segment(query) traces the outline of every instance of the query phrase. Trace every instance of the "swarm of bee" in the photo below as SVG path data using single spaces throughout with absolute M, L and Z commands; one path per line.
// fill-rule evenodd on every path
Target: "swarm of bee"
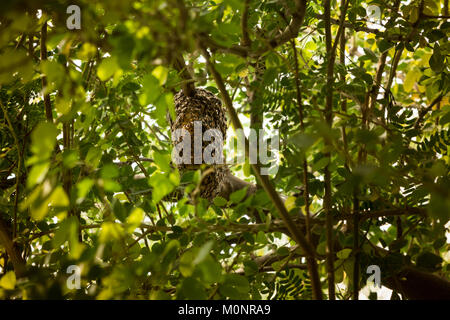
M 174 132 L 178 129 L 184 129 L 189 132 L 191 139 L 191 159 L 190 164 L 182 163 L 176 164 L 181 174 L 191 170 L 198 170 L 204 163 L 204 158 L 202 164 L 194 164 L 194 121 L 201 121 L 202 125 L 202 136 L 205 131 L 209 129 L 219 129 L 225 142 L 226 137 L 227 123 L 225 110 L 220 100 L 212 93 L 204 89 L 196 88 L 193 95 L 187 96 L 181 91 L 174 96 L 175 111 L 176 119 L 170 119 L 171 130 L 172 134 L 172 142 L 175 146 L 180 140 L 174 139 Z M 219 194 L 225 182 L 225 179 L 229 169 L 223 164 L 212 164 L 207 166 L 204 171 L 199 189 L 199 196 L 205 199 L 212 200 Z M 202 155 L 205 148 L 208 144 L 202 143 Z M 223 149 L 219 150 L 223 153 Z

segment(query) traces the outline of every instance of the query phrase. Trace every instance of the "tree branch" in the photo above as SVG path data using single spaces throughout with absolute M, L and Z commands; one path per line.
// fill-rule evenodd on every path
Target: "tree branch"
M 383 210 L 371 212 L 372 211 L 364 212 L 360 212 L 360 221 L 363 221 L 369 219 L 383 217 L 391 216 L 406 215 L 416 215 L 427 216 L 427 210 L 422 208 L 406 207 L 408 208 L 399 208 Z M 353 213 L 349 214 L 341 214 L 336 216 L 335 219 L 340 220 L 349 220 L 353 218 Z
M 308 1 L 304 0 L 295 0 L 295 10 L 292 14 L 292 19 L 290 23 L 281 34 L 268 41 L 269 46 L 264 47 L 256 51 L 253 55 L 259 56 L 268 51 L 284 43 L 297 36 L 300 28 L 302 26 L 306 11 Z
M 432 110 L 432 108 L 442 100 L 443 96 L 441 93 L 440 95 L 435 98 L 429 106 L 420 110 L 418 117 L 414 125 L 414 129 L 418 130 L 426 114 Z
M 241 18 L 241 24 L 242 36 L 241 45 L 245 47 L 250 47 L 251 43 L 251 42 L 248 31 L 248 22 L 249 6 L 250 0 L 245 0 L 243 7 L 244 7 L 243 10 Z
M 233 45 L 230 47 L 226 47 L 217 43 L 205 34 L 199 34 L 199 40 L 203 43 L 207 44 L 209 48 L 223 52 L 235 54 L 244 57 L 252 56 L 256 58 L 273 49 L 287 42 L 291 39 L 297 37 L 300 27 L 302 26 L 306 11 L 308 0 L 295 0 L 295 10 L 292 14 L 292 18 L 288 26 L 278 35 L 271 39 L 265 39 L 265 45 L 260 48 L 253 51 L 250 48 L 243 45 Z
M 178 71 L 182 79 L 186 80 L 182 82 L 182 89 L 184 94 L 189 97 L 193 95 L 195 91 L 194 81 L 192 81 L 193 79 L 186 66 L 183 58 L 181 53 L 177 53 L 175 57 L 173 63 L 174 68 Z
M 46 45 L 47 35 L 47 22 L 44 22 L 44 23 L 41 29 L 40 50 L 40 56 L 41 62 L 47 60 L 47 49 Z M 52 122 L 53 122 L 52 108 L 51 106 L 50 97 L 48 92 L 44 92 L 44 104 L 47 121 Z M 42 87 L 43 91 L 47 91 L 47 80 L 46 76 L 43 76 L 41 82 L 42 80 Z
M 0 241 L 5 248 L 7 254 L 13 265 L 15 273 L 16 273 L 17 277 L 21 277 L 25 275 L 26 271 L 26 263 L 12 239 L 7 223 L 0 216 Z M 5 214 L 2 211 L 1 215 Z

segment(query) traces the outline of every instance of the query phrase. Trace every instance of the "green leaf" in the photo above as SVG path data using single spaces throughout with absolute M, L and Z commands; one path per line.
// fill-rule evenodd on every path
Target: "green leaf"
M 105 191 L 110 192 L 117 192 L 122 191 L 122 187 L 121 186 L 117 181 L 110 179 L 105 179 L 101 182 L 103 182 L 103 187 Z
M 317 247 L 317 253 L 322 255 L 326 254 L 326 241 L 322 241 L 322 243 L 321 241 Z
M 263 231 L 258 231 L 255 241 L 258 243 L 263 244 L 267 244 L 267 239 Z
M 175 186 L 174 185 L 167 176 L 161 173 L 154 173 L 150 178 L 150 184 L 153 188 L 152 193 L 152 198 L 155 203 L 158 203 L 163 197 L 167 195 L 174 190 Z
M 424 252 L 418 256 L 416 262 L 417 266 L 426 269 L 430 271 L 435 271 L 439 270 L 443 261 L 441 257 L 434 254 L 430 252 Z
M 47 122 L 42 122 L 38 124 L 38 125 L 32 133 L 32 142 L 31 149 L 34 154 L 39 156 L 40 159 L 48 159 L 53 150 L 56 144 L 56 139 L 58 131 L 55 125 L 51 123 Z
M 399 250 L 408 244 L 408 240 L 406 239 L 401 240 L 397 239 L 396 239 L 389 245 L 389 249 L 392 251 L 396 251 Z
M 1 287 L 7 290 L 12 290 L 15 288 L 16 282 L 16 276 L 14 272 L 12 271 L 8 271 L 0 280 L 0 287 Z
M 315 137 L 309 134 L 303 133 L 297 133 L 290 139 L 294 145 L 295 144 L 298 147 L 302 149 L 306 149 L 313 145 L 316 140 Z
M 153 155 L 155 163 L 159 167 L 161 171 L 168 172 L 172 171 L 171 170 L 171 168 L 170 163 L 171 159 L 170 155 L 161 153 L 162 152 L 155 151 Z
M 102 167 L 100 175 L 103 179 L 113 179 L 119 176 L 119 171 L 116 165 L 112 164 L 108 164 L 103 167 Z
M 210 252 L 214 244 L 214 241 L 210 240 L 201 247 L 198 253 L 193 262 L 194 264 L 194 265 L 199 263 L 203 261 Z
M 61 186 L 57 186 L 53 191 L 49 197 L 43 201 L 43 203 L 38 206 L 31 206 L 31 216 L 34 220 L 39 221 L 43 219 L 47 214 L 51 206 L 52 207 L 65 207 L 69 206 L 69 200 L 64 190 Z
M 233 286 L 239 291 L 243 293 L 247 293 L 250 289 L 248 279 L 243 276 L 236 274 L 227 274 L 225 278 L 225 283 L 226 283 Z
M 283 246 L 283 247 L 278 248 L 277 250 L 277 254 L 281 256 L 287 256 L 290 252 L 288 248 Z
M 100 79 L 100 80 L 105 81 L 112 77 L 115 73 L 115 72 L 119 70 L 119 66 L 115 57 L 108 57 L 104 59 L 103 59 L 98 67 L 97 72 L 97 74 Z
M 77 56 L 81 59 L 85 61 L 87 61 L 92 58 L 93 58 L 97 51 L 97 47 L 95 45 L 86 42 L 86 43 L 83 44 L 80 50 L 79 52 L 78 50 Z
M 65 219 L 60 223 L 59 224 L 58 229 L 56 230 L 54 238 L 52 240 L 53 246 L 54 248 L 58 248 L 62 245 L 72 237 L 77 235 L 77 229 L 78 223 L 76 219 L 76 217 L 69 217 Z
M 295 208 L 296 206 L 295 202 L 297 198 L 295 196 L 291 196 L 287 198 L 284 204 L 285 204 L 286 208 L 288 211 L 288 212 Z
M 46 88 L 46 93 L 49 93 L 56 88 L 63 82 L 65 73 L 65 69 L 64 68 L 61 64 L 54 60 L 53 61 L 47 60 L 46 61 L 42 61 L 41 68 L 42 71 L 47 77 L 48 88 Z
M 127 218 L 126 221 L 128 225 L 128 232 L 132 232 L 133 231 L 137 228 L 139 227 L 143 220 L 145 215 L 144 211 L 140 208 L 135 208 L 130 214 Z
M 442 125 L 442 126 L 450 122 L 450 111 L 448 111 L 445 115 L 441 117 L 439 121 L 440 125 Z
M 152 75 L 157 79 L 158 79 L 160 85 L 162 85 L 166 82 L 168 74 L 168 69 L 163 66 L 158 66 L 152 71 Z
M 166 273 L 170 272 L 172 264 L 174 263 L 180 248 L 180 244 L 178 240 L 174 239 L 173 239 L 169 241 L 165 247 L 160 261 L 162 270 Z
M 181 273 L 184 277 L 188 277 L 192 275 L 195 267 L 193 263 L 197 251 L 192 249 L 187 251 L 181 256 L 180 260 L 179 269 Z
M 429 64 L 431 68 L 434 72 L 439 73 L 443 71 L 445 66 L 444 62 L 444 58 L 445 58 L 441 53 L 440 48 L 438 44 L 435 44 L 433 54 L 430 58 L 429 63 Z
M 346 249 L 343 249 L 337 252 L 336 255 L 338 258 L 343 260 L 348 258 L 350 255 L 352 251 L 352 249 L 348 248 L 344 248 Z
M 144 76 L 142 81 L 143 91 L 139 98 L 139 103 L 140 101 L 141 105 L 145 106 L 149 104 L 155 103 L 161 94 L 161 89 L 159 84 L 159 80 L 154 76 L 150 74 L 149 74 L 145 76 Z
M 211 256 L 207 256 L 198 266 L 199 270 L 202 272 L 202 277 L 203 281 L 209 284 L 211 284 L 219 282 L 221 278 L 222 274 L 222 268 L 220 264 L 214 260 Z
M 374 52 L 368 48 L 363 48 L 363 49 L 365 53 L 370 59 L 371 60 L 373 61 L 371 62 L 377 62 L 378 60 L 378 59 Z
M 410 92 L 412 89 L 414 85 L 420 77 L 421 76 L 421 72 L 420 71 L 416 69 L 411 69 L 407 74 L 404 81 L 404 89 L 406 92 Z
M 91 147 L 88 151 L 88 152 L 85 159 L 86 166 L 87 165 L 95 169 L 96 168 L 97 168 L 100 162 L 102 155 L 102 150 L 98 147 Z
M 259 270 L 259 268 L 256 262 L 252 260 L 250 260 L 245 262 L 244 263 L 244 267 L 245 275 L 247 276 L 251 276 L 257 274 Z
M 65 150 L 63 154 L 63 164 L 65 168 L 71 169 L 75 167 L 78 163 L 79 159 L 78 151 L 77 153 L 75 150 Z
M 328 157 L 323 157 L 316 162 L 315 162 L 311 169 L 312 169 L 313 172 L 316 172 L 324 168 L 329 164 L 330 160 L 330 158 Z
M 27 187 L 30 188 L 37 184 L 42 183 L 49 169 L 50 165 L 48 161 L 41 163 L 34 164 L 28 175 L 27 182 Z
M 94 184 L 94 180 L 88 178 L 84 178 L 84 179 L 77 183 L 77 203 L 81 203 L 84 199 L 88 193 L 91 189 Z
M 282 270 L 280 269 L 284 266 L 287 259 L 286 257 L 285 259 L 278 261 L 272 263 L 271 265 L 274 270 L 278 272 Z
M 206 292 L 204 287 L 202 283 L 196 279 L 192 277 L 187 277 L 189 278 L 184 279 L 181 286 L 179 294 L 180 294 L 182 298 L 186 299 L 195 300 L 206 300 L 207 298 Z
M 245 177 L 249 177 L 251 174 L 251 166 L 247 158 L 245 162 L 243 165 L 243 172 Z
M 53 206 L 68 206 L 69 204 L 69 199 L 66 193 L 62 187 L 63 186 L 57 186 L 53 191 L 49 199 L 49 204 Z
M 450 200 L 439 193 L 433 192 L 430 197 L 430 201 L 428 207 L 428 208 L 430 215 L 433 219 L 441 221 L 441 223 L 443 223 L 447 222 L 450 218 Z
M 72 100 L 70 99 L 58 98 L 58 96 L 55 100 L 55 107 L 58 113 L 64 115 L 70 111 L 71 109 L 72 104 Z
M 428 15 L 438 15 L 440 6 L 438 1 L 432 0 L 425 0 L 424 3 L 424 13 Z
M 227 204 L 227 200 L 225 198 L 218 196 L 213 199 L 213 202 L 216 206 L 221 207 L 225 206 Z
M 221 294 L 232 299 L 241 299 L 247 296 L 247 294 L 250 290 L 250 286 L 247 279 L 243 276 L 236 274 L 226 274 L 223 284 L 218 288 Z
M 111 241 L 120 239 L 124 233 L 123 227 L 120 224 L 108 221 L 103 223 L 100 232 L 99 240 L 103 243 Z
M 419 16 L 419 8 L 414 6 L 415 7 L 412 7 L 409 18 L 409 22 L 414 23 L 418 20 Z
M 384 39 L 383 39 L 378 43 L 378 47 L 381 53 L 383 53 L 388 50 L 394 46 L 394 43 L 388 41 Z
M 335 283 L 340 283 L 343 281 L 344 273 L 343 262 L 340 260 L 336 260 L 334 264 L 335 266 Z

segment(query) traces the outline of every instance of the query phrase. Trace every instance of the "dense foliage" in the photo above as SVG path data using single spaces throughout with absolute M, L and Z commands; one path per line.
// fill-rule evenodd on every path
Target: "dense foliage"
M 356 298 L 366 283 L 368 265 L 380 266 L 383 285 L 393 289 L 392 298 L 412 298 L 430 294 L 427 280 L 411 292 L 408 274 L 450 277 L 449 256 L 450 182 L 449 29 L 447 0 L 373 1 L 362 0 L 322 1 L 290 0 L 135 0 L 75 1 L 81 9 L 81 29 L 67 29 L 66 1 L 3 0 L 0 18 L 0 298 L 161 299 L 267 299 Z M 234 110 L 245 127 L 278 129 L 280 135 L 279 168 L 266 185 L 255 177 L 255 167 L 246 163 L 229 166 L 233 175 L 258 186 L 258 190 L 247 198 L 245 189 L 235 191 L 228 197 L 216 197 L 212 203 L 191 195 L 201 181 L 201 170 L 181 176 L 171 163 L 171 133 L 167 114 L 174 116 L 173 95 L 192 86 L 208 89 L 222 99 L 229 113 Z M 81 267 L 81 289 L 67 287 L 70 265 Z M 177 200 L 167 197 L 176 189 L 184 195 Z M 273 200 L 280 195 L 284 202 L 280 207 Z

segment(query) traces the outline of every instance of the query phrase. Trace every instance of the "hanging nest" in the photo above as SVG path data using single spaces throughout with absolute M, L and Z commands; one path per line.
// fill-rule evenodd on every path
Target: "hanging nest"
M 171 123 L 172 138 L 174 135 L 174 131 L 178 129 L 184 129 L 188 131 L 191 137 L 191 159 L 190 164 L 181 163 L 176 165 L 181 174 L 191 170 L 198 170 L 202 164 L 194 164 L 194 121 L 202 121 L 202 138 L 204 132 L 209 129 L 219 129 L 225 142 L 226 138 L 227 125 L 226 116 L 226 111 L 222 105 L 221 101 L 212 93 L 204 89 L 196 88 L 193 96 L 187 96 L 181 91 L 174 96 L 175 111 L 176 117 Z M 224 185 L 226 177 L 229 171 L 225 164 L 209 164 L 205 172 L 208 172 L 202 179 L 199 191 L 199 196 L 212 201 L 220 192 Z M 211 142 L 202 142 L 202 156 L 204 150 Z M 173 139 L 172 143 L 175 145 L 181 141 L 181 137 L 177 142 Z M 223 149 L 219 151 L 223 153 Z

